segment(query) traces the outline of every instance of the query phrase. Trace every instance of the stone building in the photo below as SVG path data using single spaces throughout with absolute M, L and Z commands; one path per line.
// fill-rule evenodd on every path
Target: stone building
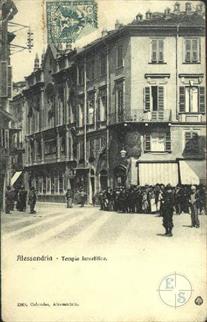
M 10 101 L 9 110 L 10 114 L 14 117 L 10 124 L 10 157 L 11 161 L 10 168 L 10 176 L 11 180 L 10 183 L 16 188 L 24 184 L 24 178 L 23 174 L 25 159 L 25 144 L 26 126 L 27 116 L 26 118 L 25 98 L 22 92 L 25 86 L 24 80 L 19 82 L 13 83 L 13 91 L 12 100 Z
M 8 31 L 8 27 L 9 21 L 11 21 L 17 12 L 17 8 L 12 0 L 2 0 L 0 3 L 0 211 L 3 206 L 3 195 L 5 190 L 5 186 L 10 183 L 10 165 L 11 161 L 10 154 L 10 138 L 11 140 L 10 124 L 13 119 L 12 115 L 9 112 L 9 100 L 11 99 L 12 87 L 12 74 L 10 62 L 10 44 L 15 37 L 15 35 Z
M 41 200 L 63 200 L 66 189 L 71 187 L 74 192 L 83 186 L 88 195 L 89 203 L 97 192 L 109 186 L 113 187 L 117 185 L 169 183 L 175 186 L 178 182 L 185 183 L 205 183 L 205 124 L 206 120 L 205 107 L 205 22 L 202 4 L 197 3 L 195 8 L 187 1 L 182 9 L 179 3 L 175 3 L 173 10 L 167 9 L 163 12 L 147 12 L 145 17 L 139 13 L 130 24 L 122 26 L 117 20 L 114 31 L 102 31 L 102 37 L 82 48 L 60 52 L 50 45 L 40 63 L 37 57 L 33 73 L 26 78 L 27 87 L 24 91 L 27 109 L 26 162 L 27 182 L 36 186 Z

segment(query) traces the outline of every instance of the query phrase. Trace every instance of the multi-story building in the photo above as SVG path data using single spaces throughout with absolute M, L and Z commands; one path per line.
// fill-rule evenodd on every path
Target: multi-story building
M 10 127 L 10 151 L 11 165 L 10 174 L 11 180 L 10 182 L 12 186 L 18 187 L 24 184 L 23 172 L 25 160 L 25 146 L 26 126 L 27 116 L 26 118 L 25 98 L 22 92 L 25 86 L 25 81 L 20 81 L 22 82 L 17 82 L 13 84 L 13 92 L 12 99 L 10 102 L 9 111 L 14 118 L 11 122 Z
M 40 66 L 37 58 L 34 71 L 27 79 L 27 88 L 24 92 L 27 106 L 27 156 L 26 167 L 28 175 L 28 182 L 35 185 L 42 199 L 60 200 L 69 186 L 75 191 L 83 186 L 87 192 L 90 202 L 96 192 L 109 186 L 137 184 L 143 185 L 161 183 L 175 185 L 179 182 L 192 184 L 205 181 L 205 22 L 202 4 L 196 2 L 196 9 L 188 1 L 182 11 L 179 3 L 175 3 L 173 10 L 166 9 L 164 13 L 156 12 L 147 12 L 145 18 L 139 13 L 131 24 L 123 26 L 117 22 L 113 31 L 103 31 L 102 37 L 78 50 L 72 50 L 58 53 L 50 44 Z
M 10 44 L 16 35 L 8 31 L 8 27 L 9 21 L 13 19 L 14 16 L 17 12 L 17 8 L 12 0 L 2 0 L 0 3 L 0 210 L 2 207 L 3 202 L 3 197 L 5 186 L 10 183 L 10 151 L 10 142 L 11 134 L 9 129 L 10 123 L 13 119 L 12 115 L 9 112 L 9 101 L 11 97 L 12 89 L 12 77 L 10 61 Z

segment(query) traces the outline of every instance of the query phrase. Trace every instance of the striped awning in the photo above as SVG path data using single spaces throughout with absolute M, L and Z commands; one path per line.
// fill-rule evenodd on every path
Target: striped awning
M 167 184 L 172 184 L 170 185 L 175 186 L 177 185 L 179 181 L 178 174 L 178 163 L 176 162 L 146 162 L 140 163 L 142 162 L 138 163 L 138 173 L 139 183 L 141 186 L 148 185 L 162 184 L 166 185 Z
M 14 184 L 20 176 L 22 173 L 22 171 L 19 171 L 15 172 L 15 173 L 11 179 L 11 185 L 15 185 Z
M 205 182 L 206 178 L 206 164 L 205 160 L 180 160 L 179 163 L 180 171 L 181 183 L 184 184 L 199 184 Z

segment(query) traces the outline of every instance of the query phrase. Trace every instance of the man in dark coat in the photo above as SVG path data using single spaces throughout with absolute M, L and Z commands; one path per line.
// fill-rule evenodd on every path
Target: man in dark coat
M 26 206 L 27 192 L 24 188 L 24 186 L 21 186 L 21 187 L 18 193 L 18 210 L 22 212 L 26 210 Z
M 174 193 L 172 188 L 170 184 L 168 184 L 165 189 L 164 193 L 163 194 L 163 225 L 165 229 L 166 230 L 165 235 L 170 237 L 174 235 L 172 235 L 173 223 L 173 217 L 174 199 Z
M 32 214 L 37 212 L 34 210 L 36 202 L 37 199 L 36 194 L 34 187 L 31 187 L 30 192 L 29 190 L 28 203 L 30 206 L 30 213 Z
M 191 221 L 192 227 L 194 227 L 199 228 L 200 226 L 199 218 L 198 217 L 199 199 L 198 190 L 197 192 L 196 186 L 191 186 L 191 192 L 189 198 L 189 205 L 191 217 Z
M 11 188 L 10 186 L 7 186 L 5 194 L 5 212 L 6 214 L 10 214 L 10 212 L 12 209 L 13 197 L 12 193 Z

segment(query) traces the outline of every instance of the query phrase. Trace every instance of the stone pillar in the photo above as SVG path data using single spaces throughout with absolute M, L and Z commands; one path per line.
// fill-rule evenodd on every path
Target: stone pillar
M 58 128 L 57 129 L 57 161 L 60 161 L 60 136 Z
M 41 93 L 40 108 L 40 128 L 41 130 L 45 128 L 46 111 L 44 109 L 44 91 L 42 88 Z
M 67 81 L 65 82 L 64 93 L 64 123 L 66 124 L 70 123 L 71 119 L 70 121 L 69 107 L 68 103 L 69 97 L 69 86 Z
M 70 144 L 70 139 L 69 141 L 70 135 L 69 128 L 70 127 L 66 126 L 66 148 L 65 146 L 66 150 L 66 159 L 67 161 L 70 160 L 71 153 L 70 149 L 71 149 L 69 142 Z
M 45 155 L 45 145 L 43 133 L 41 133 L 41 162 L 44 163 Z
M 38 162 L 37 161 L 37 141 L 35 135 L 34 137 L 34 163 Z

